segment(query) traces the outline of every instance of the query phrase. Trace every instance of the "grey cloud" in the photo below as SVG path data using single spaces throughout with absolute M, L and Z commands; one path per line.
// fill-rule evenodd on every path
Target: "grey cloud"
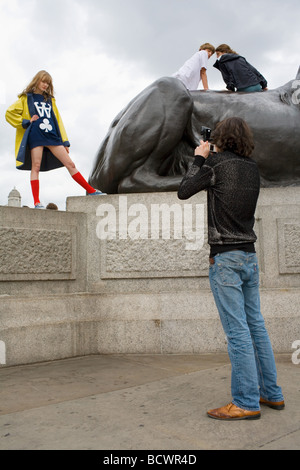
M 197 0 L 119 0 L 86 0 L 85 3 L 89 18 L 87 31 L 106 53 L 124 60 L 137 60 L 145 70 L 159 76 L 172 73 L 191 55 L 196 51 L 201 43 L 208 41 L 216 46 L 224 42 L 229 44 L 241 54 L 252 60 L 257 67 L 261 67 L 265 62 L 264 54 L 271 54 L 275 50 L 281 49 L 292 52 L 297 43 L 299 44 L 298 21 L 300 13 L 300 5 L 298 0 L 288 0 L 283 4 L 278 0 L 243 2 L 232 0 L 210 3 Z

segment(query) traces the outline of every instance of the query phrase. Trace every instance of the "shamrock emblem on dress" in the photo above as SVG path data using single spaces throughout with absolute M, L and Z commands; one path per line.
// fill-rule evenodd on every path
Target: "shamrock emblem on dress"
M 43 123 L 41 123 L 39 127 L 47 133 L 53 129 L 51 124 L 50 124 L 49 120 L 45 118 L 44 120 L 43 118 Z

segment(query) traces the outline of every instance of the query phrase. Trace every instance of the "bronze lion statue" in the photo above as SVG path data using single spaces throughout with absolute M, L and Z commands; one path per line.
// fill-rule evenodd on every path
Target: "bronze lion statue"
M 111 194 L 119 193 L 176 191 L 192 160 L 195 148 L 201 140 L 201 127 L 205 126 L 214 129 L 217 123 L 228 117 L 238 116 L 244 119 L 252 129 L 255 142 L 253 157 L 258 163 L 263 187 L 300 185 L 300 67 L 296 78 L 282 86 L 269 91 L 253 93 L 241 93 L 222 91 L 189 91 L 178 79 L 169 77 L 160 78 L 140 93 L 119 113 L 111 124 L 107 134 L 97 153 L 89 180 L 94 187 Z

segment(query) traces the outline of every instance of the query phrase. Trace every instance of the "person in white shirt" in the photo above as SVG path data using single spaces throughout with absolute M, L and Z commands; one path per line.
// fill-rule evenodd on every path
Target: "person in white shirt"
M 195 53 L 191 58 L 187 60 L 179 70 L 174 74 L 172 76 L 182 81 L 188 90 L 197 90 L 201 81 L 203 85 L 204 90 L 208 90 L 208 81 L 206 72 L 207 68 L 208 60 L 215 52 L 215 47 L 208 43 L 204 43 L 206 44 L 201 45 L 198 52 Z

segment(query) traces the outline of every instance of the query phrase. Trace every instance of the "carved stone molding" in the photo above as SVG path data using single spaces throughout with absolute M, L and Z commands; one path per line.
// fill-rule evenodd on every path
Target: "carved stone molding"
M 31 280 L 75 279 L 76 269 L 76 258 L 75 254 L 76 250 L 76 231 L 50 230 L 21 228 L 10 228 L 2 227 L 0 230 L 0 280 L 5 281 L 22 280 L 26 281 Z
M 300 273 L 300 252 L 299 248 L 300 244 L 300 224 L 299 219 L 277 219 L 278 239 L 279 261 L 279 270 L 280 274 L 293 273 Z
M 208 266 L 209 248 L 206 243 L 200 251 L 188 250 L 185 249 L 185 241 L 181 240 L 112 240 L 102 241 L 101 246 L 101 278 L 150 278 L 154 277 L 158 278 L 169 277 L 208 277 Z

